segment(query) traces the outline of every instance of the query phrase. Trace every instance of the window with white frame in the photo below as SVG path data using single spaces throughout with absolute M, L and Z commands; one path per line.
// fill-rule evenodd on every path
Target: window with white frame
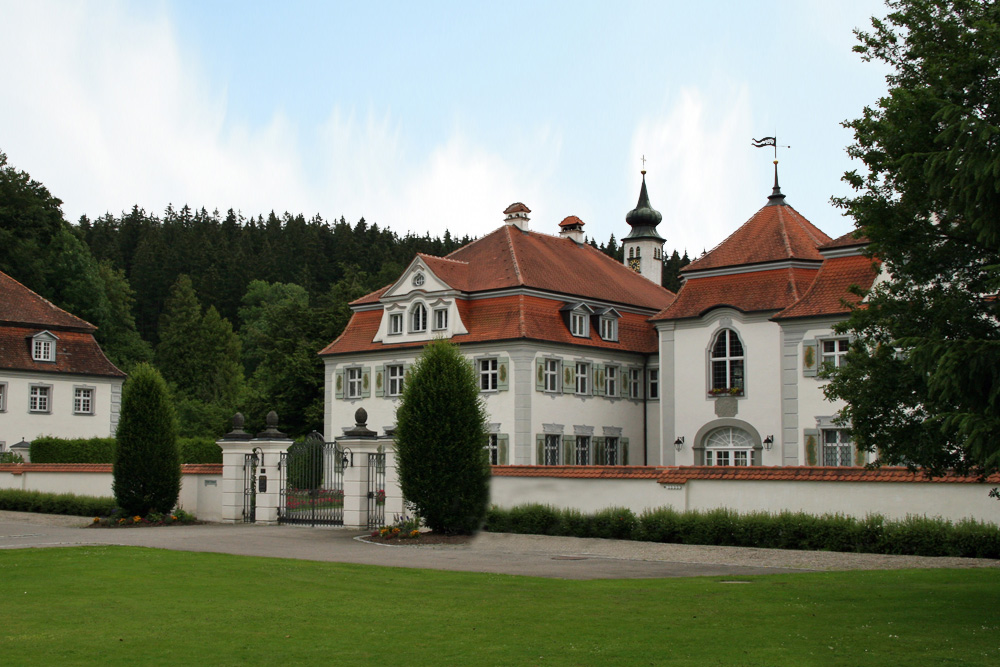
M 854 447 L 847 430 L 841 429 L 823 429 L 822 461 L 824 466 L 850 466 L 854 465 L 853 459 Z
M 447 329 L 448 323 L 448 308 L 439 308 L 434 310 L 434 330 L 442 330 Z
M 499 441 L 498 434 L 490 433 L 488 436 L 488 441 L 487 448 L 489 456 L 489 461 L 491 465 L 499 465 Z
M 7 383 L 0 383 L 0 412 L 6 412 L 7 390 Z
M 575 312 L 570 312 L 570 327 L 572 335 L 578 337 L 589 337 L 589 333 L 588 318 L 586 314 Z
M 389 320 L 388 333 L 391 335 L 403 334 L 403 313 L 391 313 L 389 316 Z
M 640 398 L 641 394 L 641 369 L 634 368 L 629 370 L 629 398 L 634 399 Z
M 32 352 L 32 357 L 34 361 L 46 361 L 48 362 L 55 361 L 55 345 L 53 341 L 47 339 L 37 338 L 33 341 Z
M 620 465 L 619 438 L 617 437 L 605 437 L 605 459 L 602 464 L 613 466 Z
M 51 387 L 45 386 L 31 386 L 29 396 L 29 412 L 46 413 L 50 412 L 51 402 Z
M 821 361 L 824 366 L 836 367 L 840 367 L 844 365 L 846 361 L 845 357 L 849 349 L 849 339 L 845 338 L 838 338 L 836 339 L 826 339 L 821 341 Z
M 362 368 L 349 368 L 346 370 L 347 386 L 347 390 L 346 394 L 347 398 L 352 399 L 361 398 L 362 394 Z
M 499 368 L 498 359 L 493 358 L 479 360 L 480 391 L 496 391 L 498 388 L 498 372 Z
M 659 383 L 658 376 L 658 369 L 648 369 L 648 390 L 647 395 L 649 399 L 658 399 L 658 387 Z
M 576 365 L 576 394 L 590 394 L 590 363 L 578 362 Z
M 741 429 L 733 427 L 722 427 L 711 432 L 705 442 L 705 465 L 714 466 L 748 466 L 752 464 L 753 440 L 749 433 Z
M 601 329 L 600 333 L 603 340 L 610 341 L 618 341 L 618 323 L 617 319 L 608 317 L 602 317 L 600 320 L 600 325 Z
M 423 304 L 417 303 L 412 308 L 410 312 L 410 332 L 423 332 L 427 330 L 427 309 Z
M 574 461 L 575 465 L 590 465 L 590 436 L 578 435 L 576 439 L 574 451 Z
M 559 454 L 560 450 L 561 436 L 557 434 L 546 434 L 544 440 L 543 459 L 544 465 L 559 465 Z
M 399 396 L 403 393 L 404 373 L 404 366 L 401 364 L 387 366 L 386 370 L 387 376 L 387 396 Z
M 89 415 L 94 413 L 94 389 L 86 387 L 76 387 L 74 390 L 74 414 L 80 414 Z
M 556 392 L 558 389 L 559 371 L 559 361 L 554 359 L 546 359 L 544 366 L 544 391 L 549 392 Z
M 607 366 L 605 372 L 605 386 L 604 388 L 606 396 L 615 397 L 618 395 L 618 388 L 619 368 L 616 366 Z
M 713 393 L 725 393 L 741 395 L 744 389 L 744 367 L 745 359 L 743 346 L 737 333 L 730 329 L 722 329 L 716 336 L 711 349 L 711 379 L 710 388 Z

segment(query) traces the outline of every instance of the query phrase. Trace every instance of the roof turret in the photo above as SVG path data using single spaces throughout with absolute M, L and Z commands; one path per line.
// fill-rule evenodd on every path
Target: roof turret
M 660 241 L 665 241 L 656 231 L 656 226 L 662 221 L 662 214 L 650 206 L 645 179 L 646 170 L 642 170 L 642 183 L 637 206 L 626 215 L 626 222 L 633 228 L 624 239 L 635 239 L 648 238 Z

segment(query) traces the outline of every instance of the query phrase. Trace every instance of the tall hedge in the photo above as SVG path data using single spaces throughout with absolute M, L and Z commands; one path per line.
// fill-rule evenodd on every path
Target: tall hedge
M 114 463 L 116 446 L 115 438 L 88 438 L 66 439 L 46 436 L 37 438 L 30 445 L 30 460 L 34 463 Z M 198 464 L 203 463 L 222 463 L 222 450 L 211 437 L 177 438 L 182 463 Z
M 397 411 L 396 440 L 400 486 L 405 499 L 415 506 L 417 513 L 432 530 L 449 534 L 470 534 L 481 528 L 488 508 L 490 468 L 485 447 L 487 441 L 486 412 L 480 397 L 473 365 L 463 358 L 456 345 L 438 339 L 427 345 L 405 381 L 401 403 Z
M 165 513 L 174 509 L 180 490 L 181 474 L 176 419 L 165 382 L 157 370 L 145 362 L 135 367 L 123 390 L 121 413 L 116 436 L 118 444 L 113 469 L 113 489 L 118 506 L 130 514 L 144 515 L 152 511 Z

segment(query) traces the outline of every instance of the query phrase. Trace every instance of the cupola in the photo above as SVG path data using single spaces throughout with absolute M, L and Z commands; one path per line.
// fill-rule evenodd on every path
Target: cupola
M 529 231 L 529 223 L 530 219 L 528 216 L 530 210 L 527 206 L 520 202 L 516 202 L 508 206 L 504 211 L 505 218 L 503 222 L 507 225 L 516 227 L 524 231 Z
M 560 237 L 569 238 L 578 244 L 583 244 L 584 238 L 583 227 L 585 223 L 581 219 L 576 216 L 569 216 L 559 223 L 560 231 Z
M 642 183 L 637 206 L 626 214 L 626 221 L 632 229 L 622 240 L 625 265 L 649 280 L 659 285 L 662 279 L 664 239 L 657 233 L 656 226 L 663 220 L 660 212 L 652 208 L 649 200 L 645 178 L 646 171 L 642 170 Z

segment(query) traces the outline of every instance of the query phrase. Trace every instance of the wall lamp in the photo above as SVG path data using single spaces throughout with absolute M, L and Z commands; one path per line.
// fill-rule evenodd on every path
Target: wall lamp
M 773 435 L 769 435 L 763 440 L 763 444 L 766 450 L 771 451 L 774 441 Z
M 675 448 L 679 453 L 683 447 L 685 440 L 684 436 L 679 436 L 674 443 Z

